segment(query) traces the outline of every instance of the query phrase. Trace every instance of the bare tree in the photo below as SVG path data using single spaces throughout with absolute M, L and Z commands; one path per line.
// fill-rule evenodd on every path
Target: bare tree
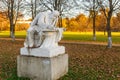
M 38 0 L 31 0 L 30 4 L 31 8 L 32 18 L 33 20 L 36 15 L 37 13 L 37 6 L 38 2 L 37 4 Z
M 38 0 L 26 0 L 24 1 L 25 3 L 24 2 L 25 9 L 28 11 L 26 13 L 31 13 L 31 14 L 31 16 L 33 20 L 36 15 L 36 5 L 37 7 L 36 1 Z M 30 15 L 30 14 L 27 14 L 29 15 Z
M 65 13 L 72 8 L 71 7 L 70 4 L 71 6 L 70 1 L 72 0 L 46 0 L 42 2 L 43 6 L 45 6 L 47 9 L 52 11 L 53 10 L 58 10 L 60 12 L 59 23 L 59 27 L 62 27 L 62 17 L 64 14 Z
M 46 9 L 42 4 L 42 2 L 45 0 L 25 0 L 24 3 L 24 7 L 26 11 L 25 14 L 29 15 L 30 17 L 31 15 L 32 20 L 33 20 L 35 16 L 36 16 L 38 12 L 42 12 L 47 10 Z
M 96 24 L 95 26 L 96 22 L 96 16 L 98 13 L 99 5 L 98 7 L 97 0 L 74 0 L 75 2 L 78 6 L 79 7 L 80 7 L 84 10 L 88 12 L 89 12 L 89 18 L 92 18 L 93 22 L 92 20 L 93 24 L 93 40 L 96 40 L 96 26 L 95 28 Z M 78 4 L 78 1 L 82 3 Z M 81 6 L 82 5 L 84 6 Z
M 30 0 L 25 0 L 25 1 L 24 5 L 27 12 L 26 14 L 31 15 L 32 16 L 32 20 L 36 15 L 34 14 L 38 14 L 36 13 L 46 11 L 48 10 L 53 11 L 54 10 L 58 10 L 60 12 L 59 21 L 59 27 L 62 27 L 62 17 L 65 16 L 72 7 L 71 4 L 72 6 L 71 2 L 72 4 L 71 0 L 32 0 L 28 1 Z
M 98 3 L 104 13 L 105 16 L 107 21 L 106 27 L 107 31 L 108 39 L 108 48 L 111 48 L 112 46 L 112 42 L 111 29 L 111 25 L 110 24 L 112 15 L 114 14 L 112 13 L 115 13 L 119 11 L 120 11 L 120 0 L 98 0 Z M 106 10 L 107 10 L 107 11 L 106 12 Z
M 8 17 L 10 24 L 10 36 L 14 42 L 15 38 L 15 27 L 18 16 L 19 11 L 20 7 L 22 4 L 22 0 L 1 0 L 2 5 L 1 5 L 3 9 L 3 10 L 7 11 L 6 17 L 7 16 Z

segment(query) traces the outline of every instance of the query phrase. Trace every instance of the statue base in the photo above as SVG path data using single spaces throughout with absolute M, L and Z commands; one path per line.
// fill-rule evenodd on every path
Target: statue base
M 20 53 L 22 55 L 27 55 L 39 57 L 52 57 L 57 56 L 61 54 L 64 54 L 65 52 L 65 47 L 63 46 L 56 46 L 58 47 L 46 48 L 27 48 L 25 47 L 21 48 Z
M 56 80 L 60 78 L 61 76 L 65 75 L 68 71 L 68 54 L 61 54 L 61 55 L 53 57 L 48 57 L 50 58 L 46 57 L 41 57 L 27 56 L 19 55 L 17 58 L 17 68 L 18 76 L 21 77 L 27 77 L 31 79 L 32 80 Z

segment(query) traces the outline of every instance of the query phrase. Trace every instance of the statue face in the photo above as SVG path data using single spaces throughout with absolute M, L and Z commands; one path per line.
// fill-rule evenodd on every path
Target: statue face
M 54 19 L 57 18 L 58 18 L 59 14 L 59 12 L 57 11 L 53 11 L 52 14 Z
M 52 20 L 54 20 L 58 19 L 59 15 L 59 12 L 57 11 L 53 11 L 49 14 L 49 18 Z

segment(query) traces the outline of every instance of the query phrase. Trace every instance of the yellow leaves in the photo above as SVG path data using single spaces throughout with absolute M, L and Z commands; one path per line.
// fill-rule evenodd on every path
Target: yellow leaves
M 88 17 L 83 14 L 79 14 L 79 15 L 73 18 L 64 18 L 62 23 L 63 25 L 63 27 L 67 28 L 67 31 L 87 31 L 92 30 L 93 26 L 93 21 L 91 17 Z M 100 13 L 102 14 L 97 14 L 96 17 L 96 23 L 95 21 L 96 25 L 96 30 L 99 31 L 104 31 L 106 28 L 106 22 L 107 24 L 106 18 L 102 12 Z M 112 16 L 111 24 L 112 30 L 116 31 L 120 31 L 120 13 L 118 13 L 117 16 Z

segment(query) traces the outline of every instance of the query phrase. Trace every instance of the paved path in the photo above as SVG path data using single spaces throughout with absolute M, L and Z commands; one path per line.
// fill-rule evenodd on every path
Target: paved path
M 90 44 L 95 45 L 103 45 L 107 46 L 107 42 L 96 42 L 84 41 L 86 42 L 78 41 L 69 41 L 63 40 L 61 41 L 60 42 L 60 43 L 64 43 L 75 44 L 88 44 L 92 45 Z M 120 44 L 112 44 L 112 46 L 119 46 L 120 48 Z
M 95 45 L 103 45 L 107 46 L 107 42 L 94 42 L 96 41 L 92 42 L 88 41 L 87 42 L 79 41 L 65 40 L 61 40 L 59 43 L 72 44 L 88 44 L 92 45 L 90 44 Z M 0 40 L 11 40 L 11 38 L 0 38 Z M 14 39 L 17 40 L 24 41 L 25 39 L 18 38 Z M 112 46 L 119 46 L 120 48 L 120 44 L 112 44 Z

